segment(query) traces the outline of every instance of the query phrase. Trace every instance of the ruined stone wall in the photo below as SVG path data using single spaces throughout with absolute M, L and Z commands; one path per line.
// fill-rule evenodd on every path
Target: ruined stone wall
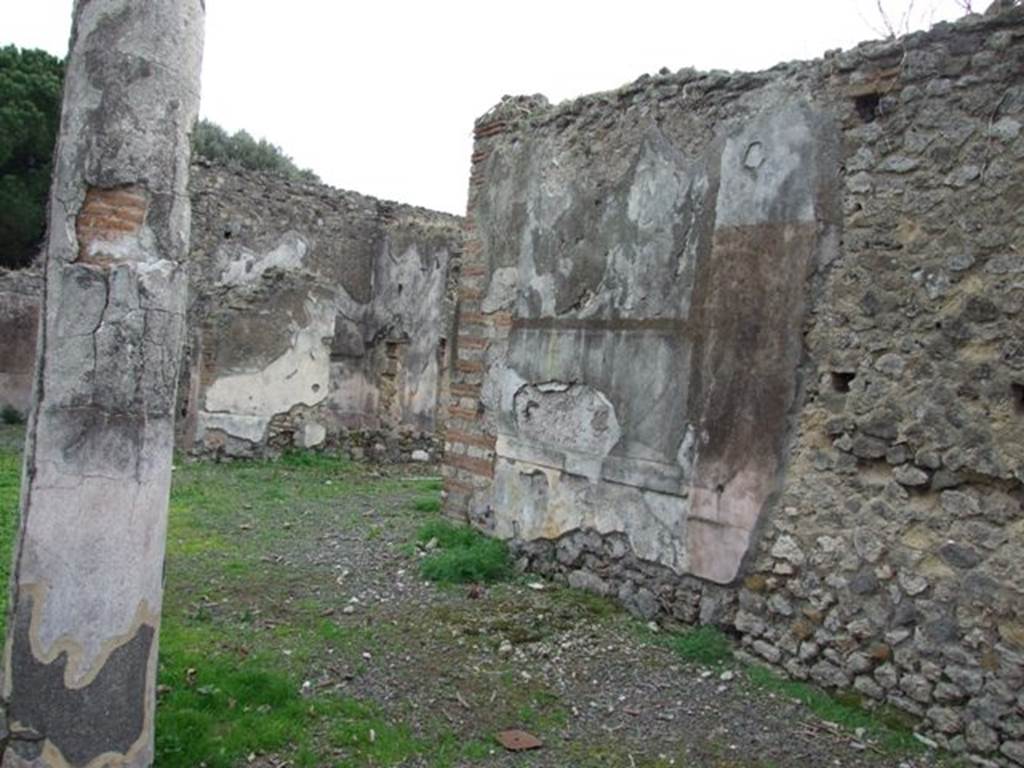
M 438 402 L 447 371 L 447 346 L 454 313 L 453 291 L 462 241 L 461 218 L 260 173 L 194 163 L 190 187 L 192 206 L 190 333 L 181 385 L 177 430 L 178 448 L 198 454 L 256 456 L 293 446 L 336 445 L 357 455 L 394 460 L 408 458 L 417 450 L 437 456 Z M 26 411 L 30 403 L 41 280 L 37 272 L 0 272 L 0 401 Z
M 307 183 L 220 167 L 198 167 L 193 178 L 193 263 L 200 265 L 193 277 L 192 333 L 179 442 L 196 452 L 253 455 L 290 446 L 313 446 L 329 441 L 347 445 L 355 452 L 398 458 L 417 449 L 433 450 L 437 408 L 453 306 L 446 299 L 449 274 L 462 246 L 460 218 Z
M 0 270 L 0 408 L 11 407 L 24 416 L 31 406 L 40 300 L 42 293 L 42 275 L 35 269 Z
M 198 168 L 193 179 L 193 263 L 201 266 L 193 277 L 195 299 L 187 399 L 183 404 L 180 442 L 195 451 L 248 456 L 293 445 L 314 446 L 329 440 L 349 444 L 353 451 L 397 458 L 416 449 L 434 449 L 437 407 L 453 306 L 446 299 L 449 274 L 461 247 L 461 218 L 320 186 L 219 167 Z
M 540 97 L 507 99 L 477 122 L 445 458 L 447 510 L 511 541 L 522 565 L 618 598 L 639 614 L 718 624 L 736 632 L 749 652 L 800 677 L 913 712 L 942 745 L 1024 765 L 1024 375 L 1024 135 L 1024 9 L 1015 9 L 755 74 L 678 72 L 643 78 L 622 89 L 551 107 Z

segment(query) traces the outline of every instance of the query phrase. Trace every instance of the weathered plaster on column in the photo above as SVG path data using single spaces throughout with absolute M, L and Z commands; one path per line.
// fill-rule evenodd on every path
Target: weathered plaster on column
M 185 265 L 190 225 L 188 196 L 189 138 L 197 113 L 204 10 L 201 0 L 159 0 L 143 4 L 119 0 L 80 0 L 76 4 L 52 194 L 46 257 L 46 283 L 35 387 L 35 408 L 29 427 L 4 683 L 10 732 L 3 765 L 76 766 L 142 766 L 151 764 L 157 647 L 175 399 L 184 326 L 187 280 Z

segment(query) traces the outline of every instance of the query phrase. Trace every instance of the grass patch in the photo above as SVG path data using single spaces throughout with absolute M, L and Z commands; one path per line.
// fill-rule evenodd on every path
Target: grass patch
M 328 617 L 324 608 L 335 609 L 340 591 L 333 562 L 309 566 L 301 557 L 310 540 L 326 532 L 369 531 L 368 537 L 384 535 L 381 522 L 367 528 L 367 511 L 381 503 L 391 509 L 436 512 L 441 481 L 435 478 L 378 477 L 355 471 L 349 463 L 324 454 L 296 452 L 274 462 L 190 463 L 179 457 L 174 474 L 168 527 L 167 580 L 160 640 L 159 677 L 160 693 L 156 716 L 156 764 L 166 768 L 231 768 L 245 764 L 249 754 L 274 754 L 297 768 L 387 766 L 415 763 L 440 768 L 481 760 L 492 750 L 488 733 L 456 736 L 445 721 L 412 728 L 385 710 L 337 691 L 330 685 L 303 693 L 303 683 L 338 671 L 358 675 L 365 673 L 364 653 L 383 654 L 393 641 L 391 623 L 367 626 Z M 0 579 L 7 580 L 16 530 L 21 470 L 21 428 L 0 425 Z M 437 527 L 433 531 L 450 548 L 471 550 L 478 563 L 468 571 L 490 579 L 507 561 L 503 546 L 468 530 L 457 535 Z M 0 632 L 6 615 L 7 589 L 0 590 Z
M 418 512 L 438 514 L 441 509 L 441 502 L 440 498 L 423 496 L 414 500 L 412 505 L 414 510 Z
M 228 768 L 242 764 L 250 753 L 288 753 L 295 756 L 294 765 L 311 767 L 324 765 L 324 747 L 329 745 L 340 759 L 339 766 L 396 766 L 420 755 L 431 755 L 438 766 L 453 765 L 468 752 L 447 730 L 418 738 L 407 726 L 391 723 L 378 708 L 351 697 L 328 694 L 303 697 L 299 676 L 287 670 L 281 660 L 284 655 L 268 649 L 249 651 L 253 637 L 224 626 L 166 620 L 161 633 L 160 680 L 162 693 L 157 711 L 156 732 L 157 764 L 171 768 L 193 768 L 204 763 L 208 768 Z M 316 634 L 337 644 L 346 643 L 344 632 L 324 621 Z M 281 647 L 281 637 L 275 637 L 274 647 Z
M 894 753 L 920 752 L 924 748 L 913 736 L 913 723 L 908 715 L 886 707 L 869 710 L 865 709 L 859 697 L 854 694 L 833 695 L 806 683 L 786 679 L 763 667 L 751 666 L 746 671 L 747 678 L 756 687 L 800 702 L 820 718 L 852 731 L 861 728 L 884 748 Z
M 230 768 L 250 753 L 272 751 L 291 745 L 302 747 L 310 742 L 309 725 L 319 717 L 330 716 L 339 706 L 330 700 L 302 700 L 295 680 L 275 669 L 275 665 L 258 656 L 245 657 L 236 650 L 222 647 L 216 629 L 184 625 L 172 617 L 161 629 L 160 682 L 163 687 L 156 718 L 156 747 L 158 764 L 175 768 L 205 764 L 210 768 Z
M 662 641 L 675 651 L 679 656 L 688 661 L 707 666 L 717 667 L 732 661 L 733 657 L 732 641 L 716 627 L 707 625 L 698 627 L 683 633 L 669 636 Z
M 9 591 L 8 587 L 12 562 L 12 551 L 18 526 L 21 472 L 21 454 L 12 450 L 0 450 L 0 637 L 5 637 Z
M 506 542 L 489 538 L 472 528 L 442 520 L 434 520 L 422 526 L 417 537 L 418 541 L 425 544 L 435 541 L 437 549 L 422 561 L 422 574 L 426 579 L 447 584 L 474 583 L 491 583 L 507 579 L 513 574 Z
M 284 453 L 278 461 L 280 465 L 287 467 L 324 470 L 330 471 L 335 470 L 347 471 L 351 469 L 351 460 L 334 455 L 305 450 L 289 450 Z

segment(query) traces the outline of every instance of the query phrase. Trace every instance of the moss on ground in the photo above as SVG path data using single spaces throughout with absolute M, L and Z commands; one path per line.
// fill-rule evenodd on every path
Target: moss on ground
M 711 667 L 719 667 L 732 661 L 733 657 L 732 641 L 716 627 L 710 626 L 700 626 L 682 633 L 666 635 L 664 643 L 671 648 L 682 658 L 687 661 Z

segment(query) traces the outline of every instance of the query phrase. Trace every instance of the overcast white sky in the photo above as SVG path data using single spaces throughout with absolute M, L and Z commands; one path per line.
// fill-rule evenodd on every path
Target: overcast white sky
M 340 0 L 208 0 L 201 114 L 232 131 L 243 128 L 282 147 L 300 166 L 313 168 L 328 184 L 385 198 L 464 214 L 473 121 L 506 94 L 542 93 L 554 102 L 586 93 L 612 89 L 646 72 L 692 66 L 701 69 L 758 70 L 786 60 L 813 58 L 832 48 L 847 48 L 884 31 L 874 0 L 634 0 L 575 2 L 553 0 L 344 2 Z M 42 48 L 62 57 L 67 52 L 72 0 L 0 0 L 0 44 Z M 910 20 L 900 18 L 912 0 L 883 0 L 895 26 L 918 28 L 962 15 L 958 0 L 917 0 Z

